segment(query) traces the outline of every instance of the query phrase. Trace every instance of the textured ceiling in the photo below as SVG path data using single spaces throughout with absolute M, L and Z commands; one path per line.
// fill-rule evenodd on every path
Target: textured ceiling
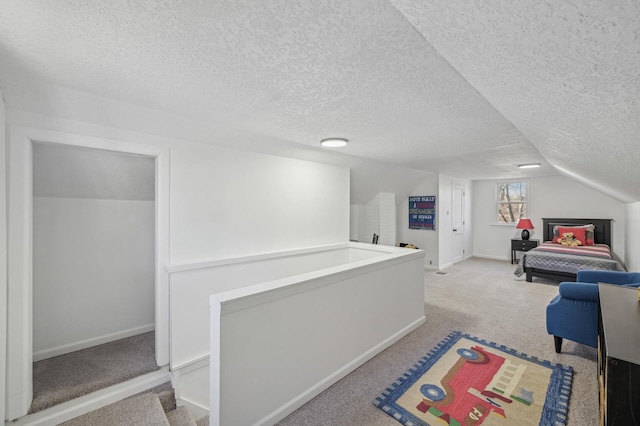
M 547 160 L 561 172 L 580 179 L 625 201 L 640 201 L 640 71 L 640 3 L 636 0 L 586 1 L 452 1 L 390 0 L 425 38 L 469 83 L 531 142 Z
M 155 0 L 142 1 L 4 0 L 0 17 L 0 82 L 9 109 L 46 108 L 36 94 L 25 94 L 25 81 L 57 85 L 184 116 L 318 150 L 318 140 L 330 136 L 345 136 L 352 142 L 343 150 L 344 154 L 469 179 L 507 178 L 565 173 L 625 200 L 640 200 L 638 161 L 639 56 L 638 2 L 566 2 L 512 1 L 458 2 L 406 0 L 344 1 L 229 0 L 183 2 Z M 543 168 L 526 172 L 516 169 L 517 163 L 542 162 Z M 250 143 L 239 138 L 231 143 L 241 147 Z

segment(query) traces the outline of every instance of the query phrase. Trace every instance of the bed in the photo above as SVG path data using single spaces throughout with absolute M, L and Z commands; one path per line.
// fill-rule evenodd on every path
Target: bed
M 624 267 L 612 257 L 610 250 L 611 244 L 611 219 L 584 219 L 562 218 L 543 218 L 543 244 L 523 254 L 514 273 L 517 277 L 526 274 L 526 282 L 532 282 L 534 276 L 561 281 L 575 281 L 577 270 L 591 269 L 621 271 L 625 271 Z M 554 235 L 554 227 L 559 226 L 569 227 L 594 224 L 594 245 L 583 247 L 571 248 L 551 243 Z

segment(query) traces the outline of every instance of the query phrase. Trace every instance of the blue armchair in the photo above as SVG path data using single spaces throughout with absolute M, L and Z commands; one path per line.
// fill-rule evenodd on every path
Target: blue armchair
M 640 286 L 640 272 L 626 272 L 595 270 L 577 271 L 577 282 L 562 282 L 559 286 L 559 294 L 547 305 L 546 316 L 547 331 L 554 336 L 555 351 L 560 354 L 563 338 L 593 347 L 597 347 L 598 319 L 598 311 L 599 299 L 597 283 L 601 282 L 620 285 L 632 286 L 636 287 Z

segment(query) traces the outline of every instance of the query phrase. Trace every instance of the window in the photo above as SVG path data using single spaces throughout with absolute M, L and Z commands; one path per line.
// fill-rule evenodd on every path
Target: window
M 520 218 L 527 215 L 527 182 L 502 182 L 497 184 L 497 213 L 498 223 L 503 224 L 514 224 L 518 222 Z

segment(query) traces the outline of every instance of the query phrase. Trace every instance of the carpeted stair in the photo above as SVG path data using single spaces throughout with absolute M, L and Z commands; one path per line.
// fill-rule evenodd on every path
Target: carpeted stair
M 208 415 L 196 421 L 197 426 L 209 426 L 209 417 Z
M 134 378 L 159 369 L 156 365 L 155 358 L 155 332 L 146 333 L 39 361 L 33 364 L 33 400 L 29 413 L 35 413 L 73 399 L 90 393 Z
M 149 332 L 36 362 L 33 369 L 34 396 L 30 414 L 34 414 L 71 400 L 157 370 L 155 359 L 155 333 Z M 62 423 L 66 426 L 153 426 L 208 426 L 209 421 L 208 416 L 196 422 L 187 407 L 176 407 L 175 393 L 170 383 L 168 382 L 146 391 Z
M 197 424 L 187 407 L 176 407 L 176 403 L 174 391 L 168 382 L 144 393 L 135 395 L 68 421 L 61 424 L 61 426 L 112 426 L 116 425 L 123 426 L 200 426 L 208 424 L 208 419 L 202 419 Z
M 187 407 L 183 406 L 167 413 L 166 416 L 171 426 L 197 426 L 197 425 L 190 412 Z

